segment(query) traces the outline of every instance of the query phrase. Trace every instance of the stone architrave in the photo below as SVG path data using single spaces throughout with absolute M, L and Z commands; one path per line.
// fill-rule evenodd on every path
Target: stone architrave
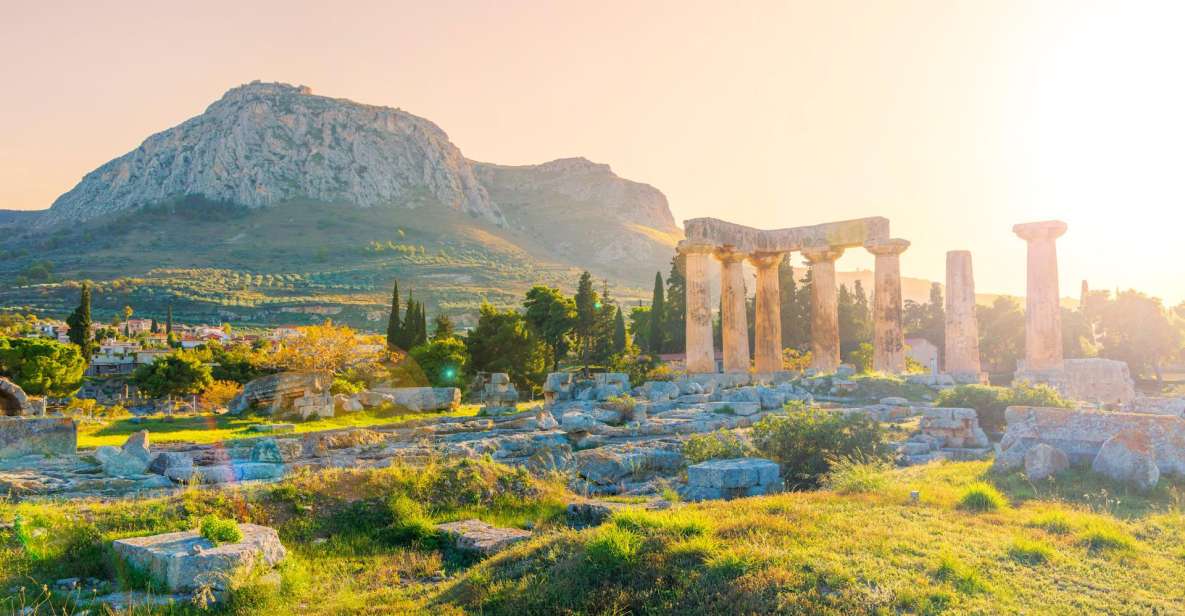
M 947 253 L 946 268 L 945 331 L 945 372 L 954 375 L 970 375 L 977 381 L 981 370 L 978 328 L 976 313 L 976 305 L 971 253 L 967 251 L 951 251 Z
M 1067 224 L 1057 220 L 1014 225 L 1013 232 L 1027 242 L 1027 270 L 1025 360 L 1024 370 L 1028 372 L 1050 372 L 1063 370 L 1063 355 L 1056 239 L 1067 231 Z
M 723 364 L 724 372 L 729 373 L 749 372 L 749 350 L 746 299 L 743 268 L 743 262 L 747 255 L 728 246 L 717 248 L 714 254 L 721 264 L 721 312 Z
M 902 322 L 902 296 L 899 257 L 911 244 L 902 238 L 883 240 L 871 240 L 865 243 L 865 248 L 875 256 L 873 325 L 874 329 L 874 347 L 873 368 L 877 371 L 892 373 L 901 373 L 905 371 L 905 349 Z
M 708 276 L 709 256 L 714 248 L 712 244 L 705 242 L 693 242 L 685 240 L 678 245 L 679 252 L 684 255 L 685 269 L 686 305 L 685 330 L 686 358 L 686 370 L 690 373 L 716 373 L 713 343 L 711 305 Z
M 782 341 L 780 305 L 781 300 L 778 275 L 779 266 L 783 259 L 783 253 L 756 253 L 749 256 L 749 261 L 756 269 L 755 330 L 755 346 L 754 353 L 756 372 L 761 373 L 774 373 L 782 370 Z
M 830 373 L 836 370 L 841 362 L 838 323 L 838 311 L 835 266 L 835 262 L 844 252 L 843 248 L 828 246 L 812 246 L 803 249 L 803 254 L 808 261 L 812 277 L 812 314 L 811 323 L 812 357 L 811 367 L 822 373 Z

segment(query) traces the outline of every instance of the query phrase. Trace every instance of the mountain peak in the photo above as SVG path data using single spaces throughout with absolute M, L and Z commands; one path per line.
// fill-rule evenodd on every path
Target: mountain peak
M 225 92 L 221 98 L 213 103 L 207 110 L 221 104 L 235 104 L 264 97 L 314 95 L 311 87 L 303 85 L 296 86 L 281 82 L 264 82 L 259 79 L 254 81 L 234 87 Z

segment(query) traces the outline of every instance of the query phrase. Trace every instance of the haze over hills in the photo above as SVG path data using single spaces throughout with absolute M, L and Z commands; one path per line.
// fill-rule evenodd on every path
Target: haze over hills
M 401 110 L 315 95 L 304 86 L 255 82 L 231 89 L 202 114 L 147 138 L 138 148 L 95 169 L 42 213 L 0 212 L 0 227 L 9 231 L 0 240 L 0 280 L 15 285 L 3 291 L 3 301 L 60 311 L 72 285 L 29 285 L 45 280 L 27 275 L 30 267 L 49 261 L 54 281 L 123 279 L 107 310 L 135 300 L 155 311 L 168 301 L 195 318 L 291 319 L 292 310 L 336 314 L 347 320 L 372 319 L 386 301 L 389 285 L 397 277 L 436 310 L 471 312 L 482 299 L 509 305 L 535 281 L 572 287 L 577 272 L 583 268 L 608 281 L 622 298 L 643 297 L 655 270 L 666 270 L 681 233 L 660 190 L 615 176 L 609 167 L 575 157 L 532 166 L 507 167 L 467 160 L 436 124 Z M 237 280 L 284 279 L 286 288 L 241 284 L 220 294 L 213 284 L 234 272 Z M 207 281 L 199 292 L 185 279 Z

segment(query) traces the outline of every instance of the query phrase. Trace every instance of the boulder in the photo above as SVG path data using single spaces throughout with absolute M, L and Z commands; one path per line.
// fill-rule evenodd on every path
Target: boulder
M 364 410 L 364 407 L 357 397 L 343 394 L 338 394 L 334 396 L 334 405 L 336 410 L 344 412 L 355 412 Z
M 1024 459 L 1025 474 L 1031 481 L 1040 481 L 1060 473 L 1069 467 L 1069 458 L 1063 451 L 1047 444 L 1042 443 L 1026 452 Z
M 193 531 L 187 531 L 115 540 L 111 545 L 115 554 L 135 569 L 146 574 L 172 592 L 193 591 L 206 585 L 219 590 L 228 590 L 229 583 L 237 573 L 257 567 L 273 568 L 285 559 L 286 553 L 275 529 L 251 524 L 239 524 L 244 538 L 236 543 L 216 546 Z
M 461 521 L 439 524 L 435 527 L 453 542 L 454 547 L 459 550 L 473 552 L 488 556 L 504 550 L 514 544 L 530 538 L 531 532 L 519 529 L 495 527 L 476 519 L 470 519 Z
M 198 466 L 193 468 L 192 478 L 202 484 L 218 484 L 235 482 L 237 478 L 234 468 L 228 464 L 220 464 L 208 466 Z
M 55 456 L 74 455 L 77 450 L 77 425 L 73 419 L 52 417 L 0 417 L 0 460 L 31 455 L 42 455 Z
M 1141 490 L 1147 490 L 1155 487 L 1159 479 L 1160 471 L 1157 465 L 1152 440 L 1146 432 L 1136 429 L 1127 429 L 1116 434 L 1104 442 L 1091 465 L 1092 470 L 1117 481 L 1130 484 Z
M 250 455 L 250 461 L 259 463 L 281 464 L 285 461 L 277 442 L 271 438 L 259 439 L 253 446 Z
M 235 479 L 239 481 L 244 481 L 261 480 L 266 481 L 282 478 L 284 471 L 284 466 L 281 464 L 262 462 L 244 462 L 233 466 Z
M 147 466 L 147 471 L 158 475 L 162 475 L 179 482 L 187 481 L 193 473 L 193 458 L 187 454 L 176 452 L 163 452 L 155 455 Z
M 94 457 L 101 465 L 105 473 L 112 476 L 128 476 L 144 474 L 147 470 L 148 460 L 113 446 L 101 446 L 95 449 Z
M 680 390 L 679 386 L 671 382 L 661 381 L 648 381 L 642 387 L 643 394 L 650 402 L 659 402 L 671 400 L 677 398 L 680 394 Z
M 549 407 L 557 402 L 569 400 L 572 398 L 572 387 L 574 383 L 574 374 L 566 372 L 553 372 L 548 375 L 543 386 L 544 404 Z
M 121 448 L 124 452 L 142 459 L 147 462 L 151 459 L 149 434 L 148 430 L 141 430 L 131 435 Z

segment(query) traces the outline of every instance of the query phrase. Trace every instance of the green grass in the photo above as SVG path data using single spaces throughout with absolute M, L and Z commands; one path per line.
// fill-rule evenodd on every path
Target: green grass
M 960 508 L 975 512 L 986 512 L 995 511 L 1007 507 L 1007 499 L 992 485 L 985 482 L 979 482 L 966 487 L 959 501 Z
M 1026 539 L 1022 537 L 1017 537 L 1009 548 L 1008 554 L 1011 559 L 1019 563 L 1027 565 L 1039 565 L 1053 560 L 1056 554 L 1055 550 L 1047 544 L 1041 541 Z
M 87 449 L 105 445 L 121 446 L 130 435 L 141 430 L 148 430 L 153 442 L 176 442 L 180 441 L 205 444 L 237 439 L 264 436 L 272 433 L 255 432 L 248 429 L 255 424 L 293 423 L 297 434 L 347 428 L 396 424 L 426 417 L 459 416 L 477 416 L 480 405 L 463 405 L 456 410 L 442 413 L 387 413 L 370 410 L 340 414 L 331 418 L 300 422 L 257 416 L 210 415 L 178 416 L 168 419 L 160 415 L 146 417 L 137 422 L 129 418 L 101 423 L 80 423 L 78 433 L 78 448 Z

